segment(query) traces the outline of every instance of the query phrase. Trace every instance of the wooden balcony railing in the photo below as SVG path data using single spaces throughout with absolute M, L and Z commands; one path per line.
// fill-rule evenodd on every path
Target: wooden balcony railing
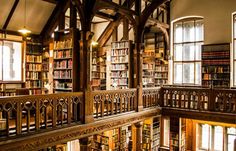
M 126 112 L 135 111 L 137 103 L 137 90 L 135 89 L 127 89 L 123 90 L 114 90 L 100 91 L 96 91 L 92 92 L 92 97 L 94 105 L 93 106 L 93 112 L 94 118 L 102 117 L 111 115 L 124 113 Z
M 43 95 L 27 96 L 21 96 L 0 98 L 0 137 L 10 137 L 16 135 L 30 133 L 38 131 L 43 129 L 56 128 L 65 125 L 69 125 L 73 123 L 81 121 L 81 113 L 83 105 L 83 93 L 80 92 L 76 93 L 67 93 Z
M 230 89 L 214 89 L 206 88 L 186 87 L 164 87 L 162 88 L 163 96 L 163 106 L 161 107 L 167 107 L 184 109 L 188 109 L 202 111 L 225 112 L 223 113 L 236 113 L 236 90 Z
M 80 124 L 92 122 L 94 119 L 127 113 L 142 111 L 142 108 L 158 107 L 167 108 L 174 108 L 184 110 L 188 110 L 218 112 L 236 114 L 236 90 L 217 89 L 190 87 L 165 87 L 159 88 L 130 89 L 118 90 L 111 90 L 91 91 L 83 93 L 79 92 L 44 95 L 26 96 L 8 97 L 0 98 L 0 140 L 9 139 L 13 138 L 13 136 L 36 132 L 42 132 L 45 130 L 56 128 L 60 128 L 74 124 Z
M 156 106 L 160 106 L 161 99 L 160 96 L 161 96 L 160 91 L 162 89 L 158 88 L 143 88 L 142 98 L 143 102 L 143 108 L 147 108 Z

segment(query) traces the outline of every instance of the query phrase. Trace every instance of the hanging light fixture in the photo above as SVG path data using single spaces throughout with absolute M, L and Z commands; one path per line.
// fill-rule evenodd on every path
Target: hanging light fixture
M 24 35 L 31 33 L 31 31 L 27 29 L 26 28 L 26 8 L 27 10 L 26 5 L 26 0 L 25 1 L 25 3 L 24 8 L 25 6 L 24 11 L 24 25 L 23 29 L 18 30 L 18 32 L 22 33 Z

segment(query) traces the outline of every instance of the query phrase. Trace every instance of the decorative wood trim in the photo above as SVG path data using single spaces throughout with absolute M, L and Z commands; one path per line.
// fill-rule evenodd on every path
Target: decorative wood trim
M 53 129 L 50 131 L 39 134 L 36 134 L 26 137 L 17 138 L 13 140 L 9 141 L 2 141 L 0 142 L 0 146 L 1 150 L 7 151 L 14 150 L 23 151 L 34 150 L 38 150 L 48 146 L 51 146 L 64 142 L 82 138 L 98 133 L 119 127 L 120 127 L 129 123 L 136 123 L 144 120 L 145 119 L 155 116 L 160 115 L 160 109 L 158 108 L 153 108 L 155 109 L 151 109 L 140 112 L 135 112 L 118 116 L 115 116 L 98 120 L 92 123 L 62 128 L 57 130 Z

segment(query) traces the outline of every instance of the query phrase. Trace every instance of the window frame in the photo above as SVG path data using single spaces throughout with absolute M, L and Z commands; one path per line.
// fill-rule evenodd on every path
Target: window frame
M 200 59 L 197 59 L 196 56 L 196 50 L 195 48 L 194 56 L 194 60 L 183 60 L 183 46 L 187 44 L 193 44 L 196 49 L 196 46 L 200 44 L 202 45 L 204 42 L 204 22 L 203 25 L 203 39 L 199 41 L 200 40 L 196 41 L 195 39 L 192 41 L 184 41 L 184 33 L 183 24 L 186 22 L 194 21 L 194 32 L 195 30 L 196 28 L 196 22 L 200 20 L 203 22 L 203 17 L 186 17 L 188 18 L 181 19 L 173 22 L 173 28 L 172 44 L 172 52 L 173 56 L 172 63 L 172 73 L 173 71 L 172 77 L 173 81 L 171 82 L 175 85 L 180 85 L 197 86 L 201 86 L 202 82 L 201 73 L 201 64 L 202 60 L 200 55 Z M 194 79 L 192 84 L 192 82 L 188 83 L 184 83 L 183 72 L 184 74 L 184 67 L 183 69 L 184 64 L 189 64 L 192 63 L 194 64 Z M 174 26 L 179 23 L 181 23 L 182 29 L 182 42 L 175 42 L 175 28 Z M 175 76 L 175 64 L 181 64 L 182 68 L 182 78 L 180 83 L 176 83 Z M 182 57 L 181 61 L 177 60 L 175 60 L 175 46 L 177 45 L 181 45 L 182 47 Z M 196 69 L 198 64 L 200 64 L 200 82 L 201 83 L 197 84 L 196 75 Z M 196 36 L 196 32 L 195 32 L 194 33 L 194 37 L 197 37 Z
M 232 77 L 233 81 L 231 86 L 236 87 L 236 79 L 235 75 L 236 76 L 235 70 L 236 64 L 235 66 L 236 60 L 236 45 L 235 47 L 236 43 L 236 34 L 235 32 L 236 28 L 235 30 L 236 22 L 236 13 L 233 13 L 232 22 L 232 43 L 233 51 L 232 49 L 233 54 L 232 61 L 232 68 L 231 68 L 233 72 L 232 74 L 233 78 Z
M 2 83 L 23 83 L 24 81 L 24 70 L 25 72 L 24 65 L 24 50 L 25 46 L 24 41 L 20 40 L 15 40 L 3 38 L 0 38 L 1 43 L 0 47 L 2 47 L 2 51 L 3 49 L 4 43 L 4 41 L 12 42 L 16 42 L 21 44 L 21 62 L 20 60 L 21 64 L 21 79 L 19 80 L 3 80 L 3 69 L 4 71 L 3 64 L 3 59 L 1 60 L 0 61 L 2 61 L 2 65 L 1 63 L 2 67 L 1 66 L 2 70 L 0 73 L 2 78 L 0 80 Z M 2 52 L 1 50 L 0 53 L 2 53 L 3 56 L 3 50 Z

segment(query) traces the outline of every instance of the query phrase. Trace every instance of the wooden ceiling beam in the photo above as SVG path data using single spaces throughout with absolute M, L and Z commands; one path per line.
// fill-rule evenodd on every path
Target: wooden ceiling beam
M 100 36 L 97 41 L 100 46 L 103 47 L 109 39 L 112 34 L 113 30 L 114 29 L 119 25 L 121 21 L 123 16 L 120 14 L 116 14 L 116 21 L 115 19 L 112 23 L 111 21 L 106 28 Z M 126 0 L 123 4 L 123 6 L 128 6 L 129 10 L 132 7 L 135 1 L 136 0 Z
M 45 37 L 46 35 L 50 35 L 53 31 L 56 26 L 56 25 L 58 22 L 61 15 L 61 14 L 65 13 L 66 9 L 69 8 L 70 2 L 69 0 L 60 0 L 57 4 L 52 13 L 49 19 L 45 25 L 43 29 L 40 34 L 41 36 Z
M 101 12 L 97 12 L 95 15 L 95 16 L 105 19 L 109 21 L 113 21 L 116 20 L 116 16 L 111 15 Z
M 57 1 L 55 0 L 41 0 L 52 4 L 57 4 L 58 2 L 58 0 Z
M 161 28 L 169 29 L 170 26 L 167 24 L 159 21 L 159 20 L 152 18 L 148 18 L 147 23 L 151 23 L 149 24 L 154 25 Z
M 12 17 L 19 2 L 19 0 L 15 0 L 14 4 L 13 5 L 7 18 L 2 28 L 3 30 L 7 29 L 7 27 Z
M 128 3 L 127 2 L 122 5 L 120 5 L 116 3 L 106 0 L 98 0 L 98 4 L 97 2 L 98 7 L 96 9 L 100 10 L 103 9 L 112 9 L 119 13 L 123 15 L 137 15 L 137 13 L 129 8 L 129 6 L 128 8 L 126 4 Z

